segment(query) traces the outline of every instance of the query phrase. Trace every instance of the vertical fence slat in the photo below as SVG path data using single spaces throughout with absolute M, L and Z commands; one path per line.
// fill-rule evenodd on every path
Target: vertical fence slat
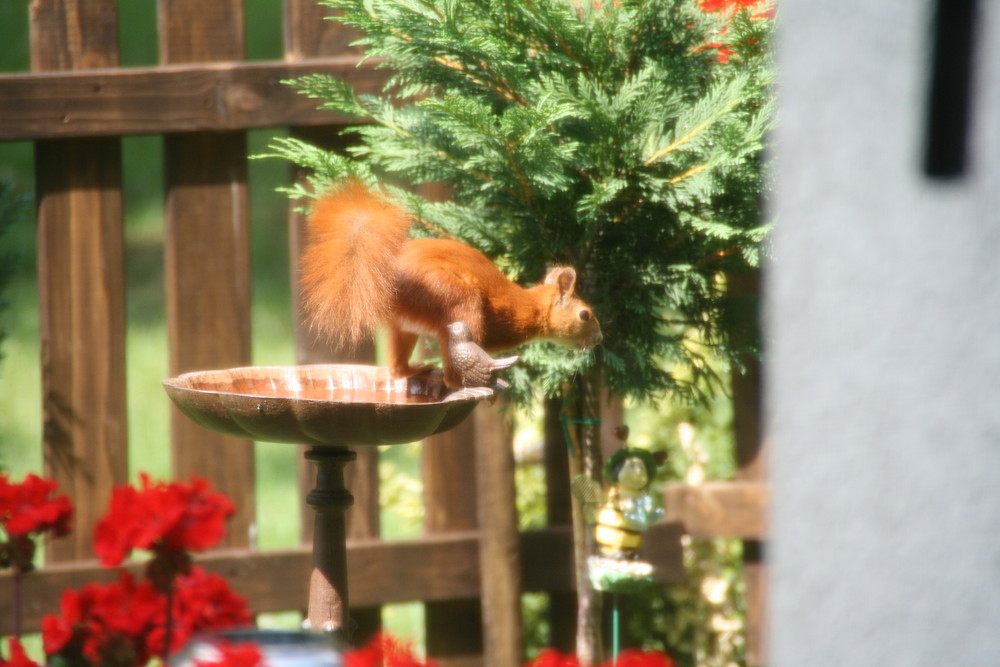
M 91 558 L 93 526 L 106 509 L 112 487 L 128 479 L 125 390 L 124 277 L 120 151 L 119 139 L 88 140 L 40 141 L 36 143 L 39 274 L 45 473 L 73 498 L 75 506 L 74 531 L 68 539 L 52 540 L 46 552 L 49 562 Z M 35 0 L 30 6 L 33 71 L 117 66 L 117 24 L 114 1 Z
M 424 532 L 428 534 L 475 530 L 479 529 L 476 442 L 478 435 L 474 418 L 470 417 L 455 429 L 426 439 L 422 443 L 421 461 L 425 511 Z M 481 602 L 478 598 L 425 603 L 425 637 L 427 652 L 441 667 L 466 667 L 482 664 L 484 647 Z M 427 199 L 440 201 L 448 199 L 449 193 L 443 184 L 428 184 L 421 187 L 421 192 Z
M 284 0 L 285 19 L 284 24 L 285 46 L 284 50 L 286 59 L 294 60 L 324 56 L 342 55 L 361 52 L 361 47 L 351 47 L 350 43 L 360 35 L 353 28 L 326 18 L 331 15 L 332 10 L 313 0 Z
M 734 372 L 732 378 L 734 435 L 737 467 L 737 480 L 763 482 L 766 478 L 766 454 L 763 440 L 762 423 L 762 393 L 760 361 L 748 357 L 744 362 L 747 370 L 743 373 Z M 747 664 L 752 666 L 765 664 L 767 655 L 765 617 L 767 609 L 766 582 L 767 572 L 763 542 L 759 540 L 745 540 L 743 544 L 743 574 L 745 585 L 745 627 Z M 730 294 L 737 299 L 754 302 L 746 305 L 756 311 L 761 289 L 759 272 L 730 275 Z
M 479 405 L 473 415 L 476 432 L 476 449 L 479 523 L 480 527 L 480 559 L 485 667 L 504 667 L 523 664 L 523 648 L 521 602 L 521 562 L 512 441 L 513 432 L 510 413 L 499 404 L 492 406 Z
M 285 59 L 341 55 L 348 39 L 343 25 L 324 19 L 330 11 L 313 0 L 285 0 Z M 305 216 L 295 210 L 303 202 L 293 202 L 290 208 L 289 221 L 293 303 L 296 320 L 295 328 L 297 361 L 302 364 L 327 363 L 372 363 L 375 359 L 374 345 L 367 344 L 350 354 L 336 352 L 327 344 L 319 339 L 304 320 L 298 284 L 300 256 L 305 243 Z M 347 514 L 349 539 L 375 538 L 379 536 L 378 449 L 370 447 L 362 447 L 357 450 L 357 460 L 345 469 L 345 483 L 356 500 Z M 344 140 L 333 126 L 313 128 L 293 128 L 291 135 L 330 150 L 344 147 Z M 315 474 L 314 466 L 303 463 L 299 466 L 301 487 L 304 493 L 311 489 Z M 303 541 L 311 541 L 312 510 L 304 506 L 301 520 Z M 366 612 L 358 610 L 359 635 L 366 634 L 365 622 L 370 626 L 375 619 L 361 619 Z M 302 181 L 307 174 L 302 168 L 292 167 L 292 181 Z
M 166 266 L 168 329 L 171 373 L 246 365 L 250 362 L 250 254 L 247 203 L 246 141 L 244 132 L 174 134 L 165 137 L 166 243 Z M 171 419 L 174 474 L 183 479 L 196 472 L 233 499 L 237 509 L 223 546 L 236 547 L 249 544 L 249 528 L 254 519 L 254 472 L 253 449 L 249 442 L 206 431 L 173 409 Z M 170 64 L 243 59 L 243 3 L 237 0 L 158 0 L 158 11 L 161 62 Z
M 572 514 L 570 490 L 568 445 L 560 417 L 563 408 L 561 399 L 549 399 L 545 401 L 544 434 L 544 450 L 547 524 L 551 526 L 572 525 Z M 572 592 L 556 591 L 549 594 L 548 618 L 550 631 L 549 645 L 565 653 L 574 651 L 576 627 L 576 595 Z M 574 565 L 571 556 L 563 565 L 571 571 Z
M 470 418 L 452 430 L 428 438 L 423 441 L 421 462 L 425 509 L 424 532 L 429 535 L 458 531 L 476 530 L 478 526 L 478 499 L 476 473 L 475 420 Z M 427 652 L 441 667 L 449 667 L 480 663 L 483 649 L 481 607 L 478 599 L 426 603 L 425 608 L 425 632 Z
M 331 11 L 313 0 L 284 0 L 284 50 L 286 60 L 339 55 L 349 52 L 348 44 L 357 34 L 341 24 L 325 19 Z M 376 447 L 358 447 L 356 460 L 345 468 L 345 485 L 354 497 L 354 504 L 346 514 L 348 540 L 380 537 L 380 511 L 378 481 L 379 453 Z M 305 239 L 305 217 L 291 209 L 289 222 L 294 311 L 296 315 L 296 346 L 298 363 L 375 362 L 374 345 L 366 345 L 348 357 L 334 352 L 318 340 L 303 320 L 298 283 L 298 265 Z M 377 607 L 357 607 L 350 610 L 356 642 L 363 643 L 381 628 L 381 609 Z M 343 141 L 334 128 L 293 128 L 292 135 L 328 149 L 337 148 Z M 316 474 L 313 466 L 302 460 L 299 465 L 299 479 L 302 494 L 312 488 Z M 313 527 L 313 511 L 303 504 L 301 521 L 303 542 L 311 542 Z M 292 181 L 304 179 L 306 174 L 299 168 L 292 168 Z

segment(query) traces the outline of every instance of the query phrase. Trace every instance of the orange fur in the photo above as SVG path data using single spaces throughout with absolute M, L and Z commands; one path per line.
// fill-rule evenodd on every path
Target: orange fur
M 307 225 L 308 243 L 301 259 L 301 283 L 303 291 L 303 304 L 313 326 L 341 346 L 354 347 L 374 335 L 376 326 L 389 319 L 396 288 L 395 259 L 408 235 L 411 220 L 403 210 L 357 183 L 349 182 L 327 193 L 315 203 Z
M 477 343 L 489 352 L 498 352 L 538 338 L 548 338 L 569 347 L 588 348 L 601 342 L 600 325 L 588 306 L 574 295 L 575 271 L 567 267 L 552 268 L 544 283 L 527 290 L 508 280 L 485 255 L 470 246 L 456 241 L 435 239 L 406 240 L 411 217 L 396 204 L 356 183 L 348 183 L 326 193 L 315 205 L 309 220 L 309 241 L 302 259 L 302 284 L 305 308 L 315 328 L 341 345 L 354 345 L 370 337 L 379 323 L 388 325 L 390 336 L 390 363 L 396 375 L 410 373 L 409 359 L 419 333 L 437 337 L 445 363 L 445 380 L 451 387 L 457 384 L 448 355 L 448 323 L 465 321 Z

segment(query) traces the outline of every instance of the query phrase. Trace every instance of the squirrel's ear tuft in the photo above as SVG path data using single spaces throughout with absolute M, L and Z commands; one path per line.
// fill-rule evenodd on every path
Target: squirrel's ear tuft
M 575 268 L 570 267 L 555 267 L 549 271 L 543 283 L 557 285 L 561 297 L 565 298 L 573 294 L 575 288 L 576 276 Z

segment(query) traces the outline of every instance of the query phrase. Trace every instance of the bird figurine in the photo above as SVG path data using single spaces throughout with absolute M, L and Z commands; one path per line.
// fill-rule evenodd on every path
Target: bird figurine
M 501 389 L 507 385 L 495 377 L 497 372 L 511 367 L 518 361 L 519 355 L 494 359 L 473 341 L 470 329 L 464 322 L 458 321 L 448 325 L 449 339 L 449 351 L 453 367 L 458 370 L 463 388 L 476 388 L 481 387 L 494 388 L 499 384 Z

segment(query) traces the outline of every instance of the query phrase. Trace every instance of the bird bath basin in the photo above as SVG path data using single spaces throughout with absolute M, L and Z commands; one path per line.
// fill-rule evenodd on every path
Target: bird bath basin
M 469 415 L 481 399 L 491 397 L 492 390 L 461 390 L 455 393 L 444 386 L 441 372 L 435 371 L 404 379 L 391 378 L 388 368 L 363 365 L 306 365 L 283 367 L 250 367 L 187 373 L 162 382 L 170 398 L 184 414 L 205 428 L 234 436 L 256 440 L 310 445 L 304 456 L 318 466 L 316 487 L 305 498 L 316 513 L 307 625 L 312 631 L 337 631 L 349 635 L 344 510 L 354 502 L 344 484 L 343 467 L 357 456 L 348 446 L 405 444 L 455 427 Z
M 185 415 L 206 428 L 238 437 L 263 441 L 305 444 L 320 447 L 404 444 L 453 428 L 471 413 L 481 396 L 469 396 L 464 392 L 452 393 L 444 387 L 441 374 L 434 372 L 406 379 L 392 379 L 387 368 L 363 365 L 306 365 L 283 367 L 251 367 L 189 373 L 163 381 L 168 395 Z

